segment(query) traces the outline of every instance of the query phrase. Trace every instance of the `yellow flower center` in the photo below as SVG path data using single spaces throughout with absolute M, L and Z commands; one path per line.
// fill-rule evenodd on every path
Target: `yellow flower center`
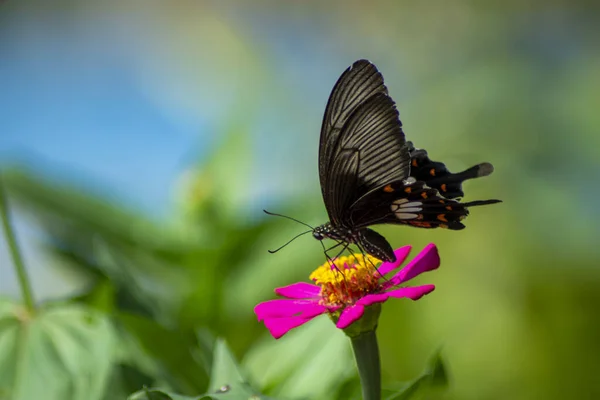
M 328 305 L 345 305 L 354 304 L 357 300 L 370 293 L 376 292 L 379 287 L 379 279 L 382 277 L 376 269 L 376 265 L 382 261 L 374 257 L 359 254 L 340 257 L 332 261 L 328 261 L 312 272 L 309 278 L 321 287 L 321 295 L 324 303 Z

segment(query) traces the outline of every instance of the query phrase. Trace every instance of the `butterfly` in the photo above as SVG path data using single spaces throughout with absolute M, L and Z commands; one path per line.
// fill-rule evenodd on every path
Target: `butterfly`
M 330 221 L 313 229 L 313 238 L 321 241 L 328 238 L 338 242 L 330 250 L 338 246 L 344 246 L 342 252 L 352 243 L 362 251 L 382 260 L 391 262 L 396 260 L 392 247 L 384 237 L 368 227 L 379 224 L 396 224 L 424 228 L 443 228 L 458 230 L 465 228 L 461 221 L 469 214 L 468 207 L 497 203 L 501 200 L 482 200 L 463 203 L 455 199 L 463 197 L 462 183 L 466 180 L 489 175 L 494 171 L 491 163 L 481 163 L 459 173 L 451 173 L 443 163 L 431 160 L 425 150 L 415 148 L 412 143 L 406 141 L 396 104 L 388 94 L 382 75 L 374 65 L 366 60 L 358 60 L 345 70 L 333 88 L 327 104 L 322 124 L 319 147 L 319 173 L 322 195 Z

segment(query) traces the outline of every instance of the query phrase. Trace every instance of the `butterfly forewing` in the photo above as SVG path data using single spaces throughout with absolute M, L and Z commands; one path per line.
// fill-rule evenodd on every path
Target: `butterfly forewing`
M 340 136 L 343 148 L 358 149 L 360 156 L 360 164 L 358 170 L 358 181 L 359 185 L 356 189 L 354 195 L 354 201 L 369 192 L 392 182 L 404 179 L 409 176 L 410 164 L 410 157 L 394 101 L 388 95 L 378 93 L 358 108 L 345 125 Z
M 358 150 L 354 149 L 346 149 L 338 153 L 335 161 L 331 166 L 330 171 L 336 173 L 329 180 L 326 199 L 327 209 L 330 215 L 330 221 L 337 226 L 344 226 L 349 227 L 342 218 L 340 211 L 349 209 L 353 202 L 353 196 L 350 194 L 355 191 L 357 184 L 358 170 L 360 162 L 360 156 Z
M 351 114 L 362 104 L 377 93 L 387 93 L 382 76 L 375 66 L 366 60 L 358 60 L 339 77 L 332 91 L 327 104 L 322 124 L 319 151 L 319 173 L 323 196 L 326 197 L 325 191 L 328 186 L 327 177 L 330 167 L 334 162 L 333 153 L 340 150 L 339 142 L 341 130 L 348 120 Z
M 332 128 L 321 132 L 320 171 L 323 198 L 331 221 L 336 225 L 351 227 L 349 216 L 350 206 L 366 193 L 390 183 L 407 177 L 409 173 L 410 158 L 395 103 L 388 95 L 380 74 L 372 64 L 363 61 L 357 63 L 341 77 L 335 87 L 328 105 L 323 126 Z M 352 176 L 348 176 L 348 170 L 342 162 L 348 151 L 355 151 L 358 163 Z M 333 106 L 341 99 L 345 99 L 346 108 Z M 345 121 L 338 129 L 341 120 Z M 327 121 L 333 121 L 329 126 Z M 321 158 L 327 155 L 325 161 Z

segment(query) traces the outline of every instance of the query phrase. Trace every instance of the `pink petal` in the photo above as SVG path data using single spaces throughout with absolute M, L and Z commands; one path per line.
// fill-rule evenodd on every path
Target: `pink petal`
M 324 306 L 320 305 L 316 300 L 301 300 L 277 299 L 264 302 L 257 305 L 254 309 L 254 311 L 259 321 L 269 318 L 298 317 L 307 318 L 311 318 L 329 310 Z
M 320 287 L 309 283 L 303 282 L 299 282 L 297 283 L 280 288 L 275 289 L 276 294 L 287 298 L 294 299 L 303 299 L 312 298 L 316 297 L 320 295 Z
M 409 298 L 413 300 L 418 300 L 423 296 L 431 292 L 435 289 L 435 286 L 430 284 L 431 285 L 424 285 L 420 286 L 399 288 L 394 290 L 392 290 L 386 293 L 389 297 L 400 298 Z
M 389 298 L 389 294 L 386 292 L 387 293 L 383 293 L 371 294 L 367 295 L 358 300 L 356 303 L 358 305 L 368 306 L 376 303 L 380 303 L 384 302 Z
M 361 318 L 364 313 L 364 306 L 356 304 L 356 305 L 350 306 L 344 309 L 341 314 L 335 326 L 340 329 L 344 329 L 351 325 L 354 322 Z
M 403 263 L 410 252 L 413 246 L 408 245 L 395 250 L 394 253 L 396 257 L 396 262 L 383 262 L 380 267 L 377 268 L 381 275 L 385 275 L 397 268 Z
M 274 338 L 278 339 L 292 329 L 304 324 L 304 323 L 308 322 L 317 315 L 313 315 L 312 317 L 307 318 L 297 317 L 275 318 L 268 318 L 264 320 L 265 327 L 266 327 Z
M 391 287 L 396 286 L 413 278 L 425 272 L 438 268 L 440 264 L 440 258 L 435 244 L 429 244 L 412 260 L 401 270 L 388 281 L 382 284 L 383 288 L 387 289 Z

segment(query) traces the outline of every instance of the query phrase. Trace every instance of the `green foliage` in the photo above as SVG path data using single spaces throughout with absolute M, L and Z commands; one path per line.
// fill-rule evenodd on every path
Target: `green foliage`
M 210 175 L 198 174 L 185 194 L 194 194 L 193 185 L 200 184 L 208 190 L 204 195 L 187 199 L 189 208 L 182 207 L 184 222 L 165 227 L 134 212 L 110 205 L 108 201 L 89 194 L 84 194 L 65 185 L 47 181 L 18 170 L 6 172 L 4 178 L 9 194 L 23 208 L 33 215 L 46 234 L 41 246 L 62 271 L 87 283 L 85 289 L 70 301 L 103 317 L 114 328 L 117 358 L 111 366 L 110 384 L 103 398 L 110 399 L 122 397 L 145 386 L 160 385 L 174 392 L 190 395 L 206 392 L 213 365 L 214 335 L 228 336 L 243 330 L 246 335 L 235 338 L 238 349 L 245 352 L 254 345 L 258 336 L 266 334 L 252 312 L 252 305 L 272 296 L 272 288 L 296 279 L 305 267 L 307 241 L 290 250 L 300 256 L 289 258 L 285 269 L 281 268 L 280 261 L 266 252 L 254 252 L 257 241 L 264 241 L 263 248 L 280 241 L 283 231 L 292 229 L 283 220 L 265 219 L 251 223 L 233 218 L 235 211 L 215 212 L 228 199 L 221 197 L 229 192 L 206 182 L 205 177 L 224 176 L 228 173 L 227 159 L 244 135 L 234 135 L 237 139 L 227 141 L 199 171 L 210 171 Z M 331 332 L 332 326 L 321 324 L 319 329 L 302 340 L 310 342 L 317 334 L 332 351 L 320 355 L 324 364 L 327 358 L 344 354 L 344 344 L 329 346 L 325 328 Z M 343 363 L 328 381 L 323 381 L 315 386 L 323 394 L 329 383 L 334 384 L 351 373 Z M 285 391 L 296 390 L 299 375 L 293 374 L 293 365 L 288 364 Z M 230 175 L 230 184 L 241 177 Z M 219 196 L 213 196 L 212 190 L 217 190 Z M 274 387 L 272 382 L 260 382 Z
M 398 390 L 390 390 L 395 393 L 389 395 L 385 400 L 408 400 L 417 398 L 421 398 L 426 394 L 431 395 L 432 388 L 438 391 L 447 387 L 449 383 L 447 372 L 440 354 L 436 353 L 430 360 L 426 369 L 421 375 L 409 383 L 394 385 L 392 386 L 398 386 Z
M 233 355 L 224 342 L 220 340 L 216 342 L 213 367 L 211 374 L 211 379 L 208 393 L 197 397 L 186 397 L 153 389 L 145 389 L 130 396 L 129 400 L 187 400 L 185 399 L 207 400 L 211 399 L 218 400 L 246 400 L 250 399 L 261 400 L 268 400 L 269 398 L 261 395 L 249 385 L 243 376 L 238 365 Z
M 141 391 L 132 395 L 128 400 L 198 400 L 203 397 L 191 397 L 178 395 L 170 393 L 168 394 L 162 391 L 154 389 L 145 389 Z
M 48 305 L 31 313 L 21 305 L 7 300 L 0 300 L 0 393 L 13 400 L 27 400 L 41 398 L 49 400 L 82 399 L 99 400 L 104 398 L 108 381 L 116 360 L 116 335 L 109 321 L 101 314 L 81 305 L 71 304 Z
M 331 398 L 331 393 L 336 391 L 345 383 L 357 375 L 349 341 L 341 332 L 334 329 L 331 322 L 328 318 L 320 317 L 298 330 L 297 334 L 289 335 L 275 341 L 268 337 L 257 342 L 247 353 L 243 364 L 250 375 L 261 387 L 269 389 L 269 393 L 279 397 L 286 395 L 299 399 Z M 323 368 L 327 369 L 325 374 Z
M 125 313 L 116 313 L 114 320 L 121 329 L 126 340 L 135 343 L 134 352 L 128 345 L 127 364 L 135 368 L 143 370 L 145 366 L 152 365 L 154 366 L 146 372 L 150 374 L 157 374 L 172 387 L 179 388 L 188 392 L 199 392 L 205 389 L 208 383 L 211 361 L 209 357 L 212 352 L 212 342 L 210 348 L 200 346 L 196 337 L 193 333 L 167 328 L 159 324 L 154 320 L 137 315 Z M 206 364 L 199 361 L 203 359 L 210 361 Z M 159 362 L 151 362 L 155 359 Z

